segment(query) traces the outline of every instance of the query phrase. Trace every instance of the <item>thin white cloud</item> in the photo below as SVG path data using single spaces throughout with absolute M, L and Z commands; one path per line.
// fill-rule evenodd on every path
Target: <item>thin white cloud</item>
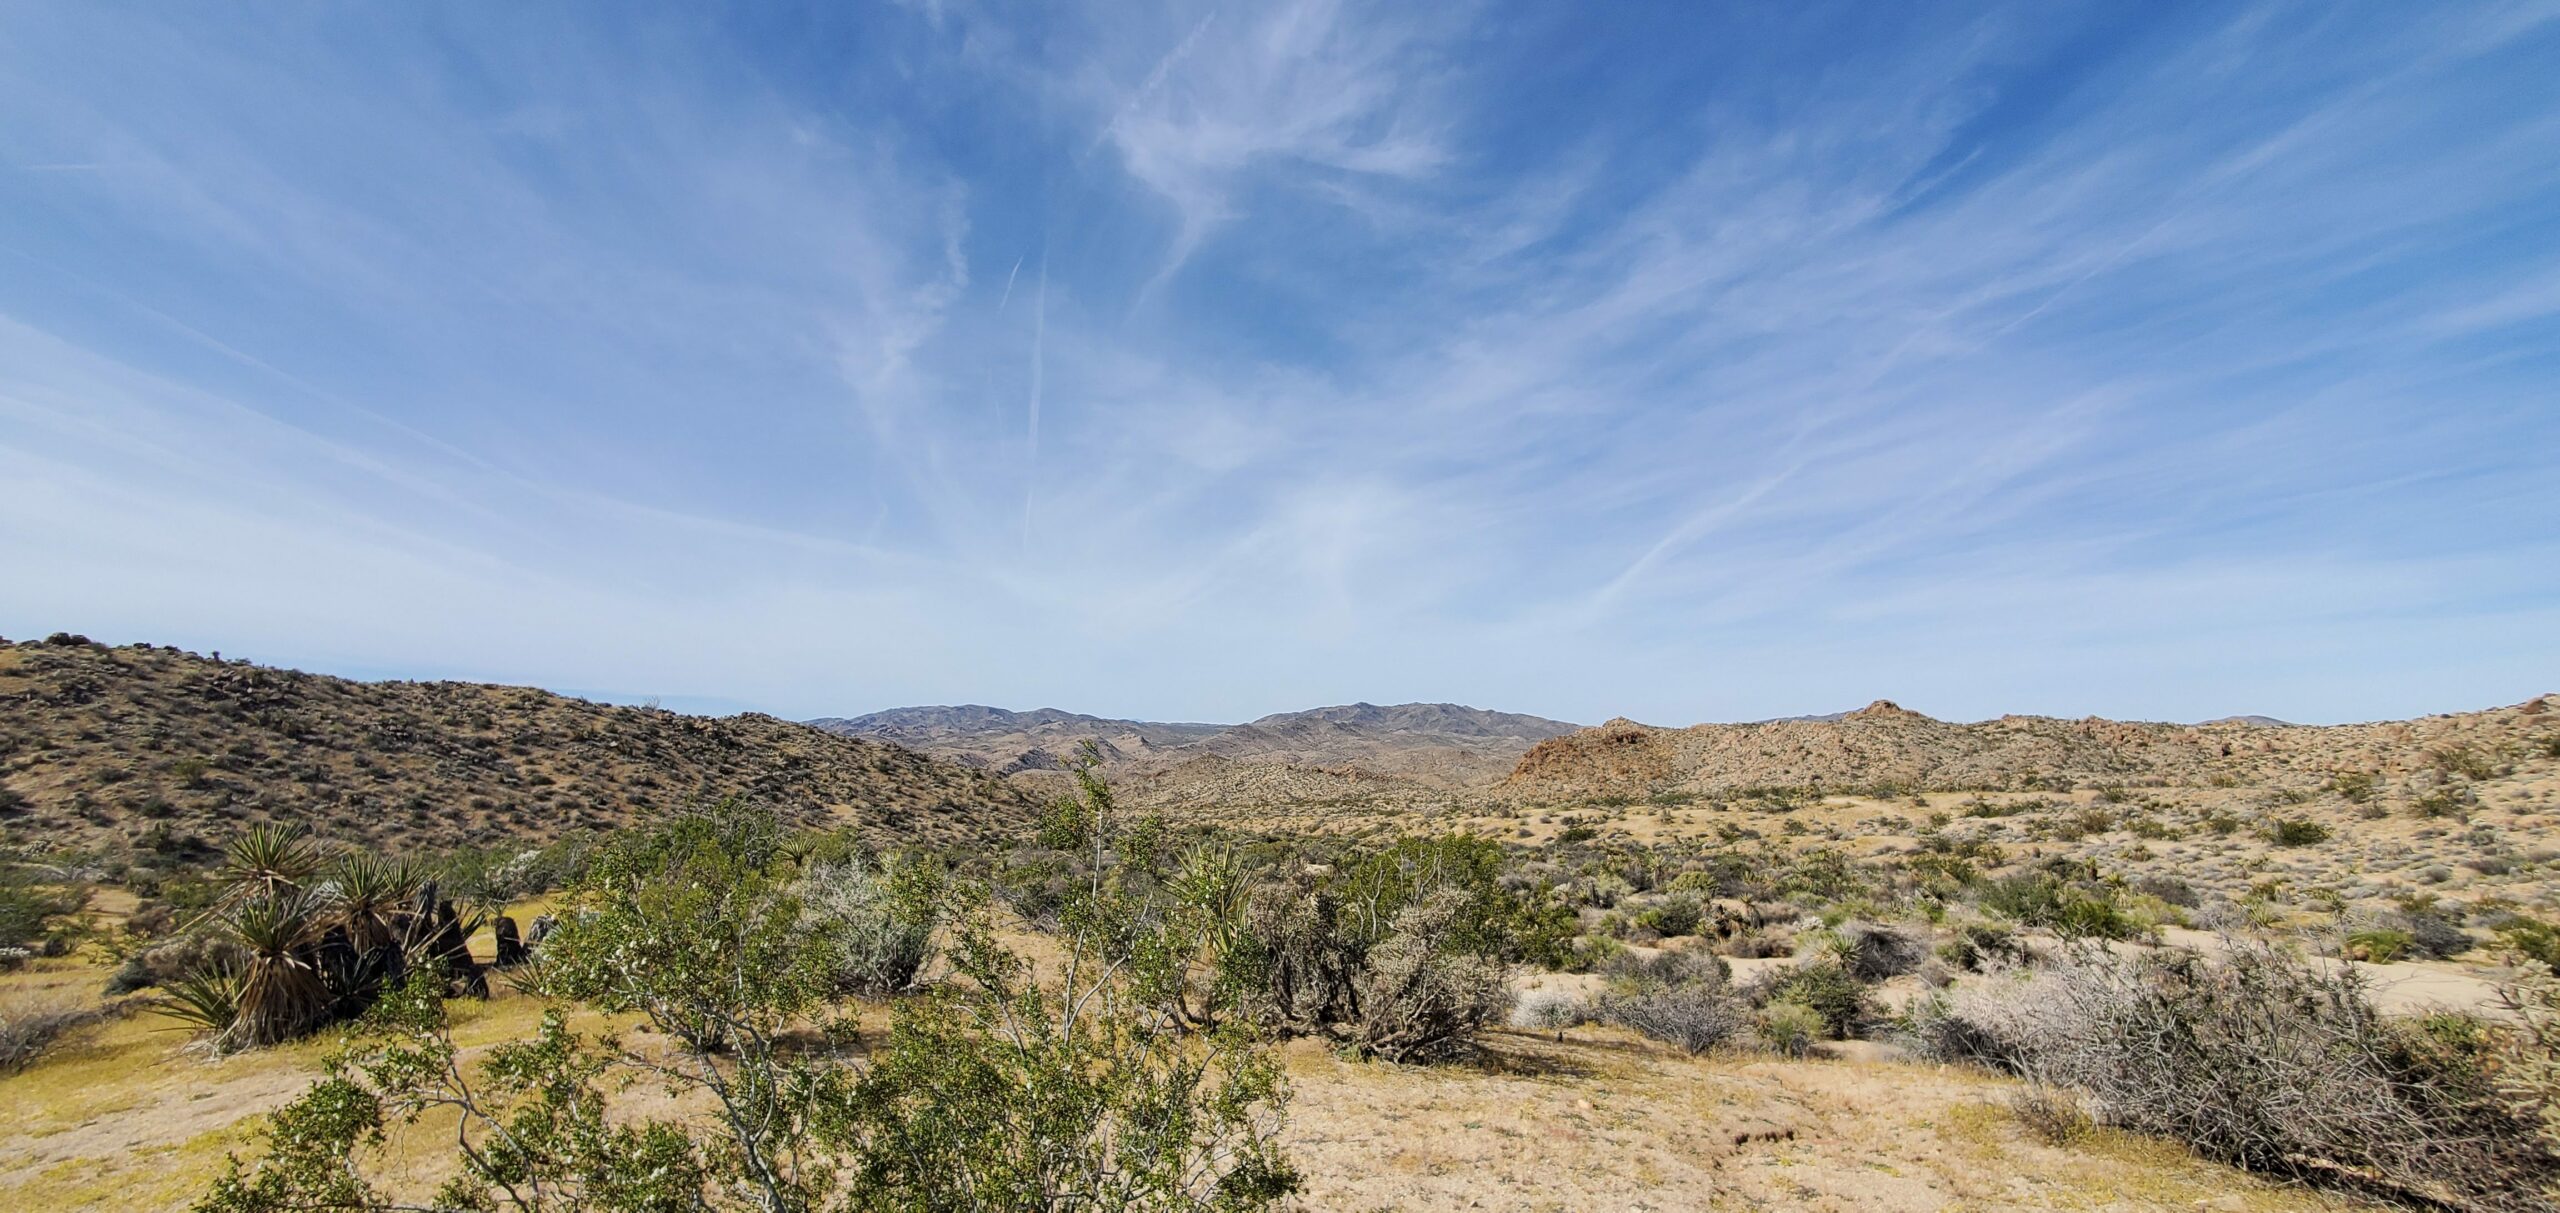
M 1424 31 L 1387 20 L 1358 20 L 1336 0 L 1293 0 L 1269 8 L 1256 20 L 1218 21 L 1216 12 L 1202 16 L 1113 108 L 1102 135 L 1126 170 L 1171 205 L 1177 215 L 1171 246 L 1141 296 L 1175 276 L 1215 228 L 1235 217 L 1235 196 L 1259 167 L 1290 175 L 1333 173 L 1376 178 L 1412 178 L 1436 169 L 1448 159 L 1421 101 L 1414 96 L 1411 55 Z
M 0 291 L 0 561 L 0 621 L 328 660 L 737 698 L 802 715 L 934 698 L 1230 719 L 1330 698 L 1459 698 L 1571 717 L 1765 715 L 1935 688 L 1946 711 L 2043 706 L 2144 662 L 2204 679 L 2190 690 L 2121 673 L 2123 711 L 2167 711 L 2251 679 L 2330 693 L 2315 646 L 2352 644 L 2371 676 L 2358 704 L 2524 677 L 2426 663 L 2475 626 L 2520 670 L 2556 659 L 2528 519 L 2556 507 L 2525 372 L 2547 354 L 2556 252 L 2519 235 L 2487 255 L 2465 235 L 2550 196 L 2552 109 L 2491 105 L 2473 57 L 2512 55 L 2531 27 L 2393 29 L 2239 16 L 2126 56 L 2047 127 L 1976 130 L 2005 73 L 2049 48 L 2032 10 L 1857 48 L 1819 71 L 1745 62 L 1636 102 L 1521 97 L 1469 11 L 1308 3 L 1244 12 L 1094 7 L 995 20 L 955 3 L 884 28 L 903 102 L 790 77 L 702 27 L 457 39 L 500 96 L 466 113 L 394 39 L 355 40 L 410 70 L 375 71 L 288 22 L 273 63 L 179 14 L 139 21 L 96 79 L 0 59 L 0 161 L 114 165 L 98 173 L 0 175 L 11 248 L 94 228 Z M 1008 309 L 1028 247 L 1041 258 L 1026 314 Z M 2215 707 L 2322 716 L 2279 696 Z

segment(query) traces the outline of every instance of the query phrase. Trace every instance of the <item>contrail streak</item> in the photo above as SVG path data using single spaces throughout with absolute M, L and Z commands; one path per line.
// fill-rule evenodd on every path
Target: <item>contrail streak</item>
M 1022 540 L 1025 551 L 1030 547 L 1040 432 L 1040 420 L 1045 374 L 1045 337 L 1046 255 L 1044 251 L 1035 292 L 1035 315 L 1031 359 L 1027 417 L 1027 458 L 1024 494 Z

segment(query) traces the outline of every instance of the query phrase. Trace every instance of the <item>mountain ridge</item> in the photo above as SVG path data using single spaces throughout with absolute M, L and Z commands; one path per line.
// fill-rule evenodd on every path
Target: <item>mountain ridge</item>
M 2013 789 L 2096 783 L 2205 783 L 2217 777 L 2281 784 L 2315 784 L 2342 771 L 2358 771 L 2390 778 L 2413 776 L 2450 762 L 2492 762 L 2560 737 L 2560 696 L 2546 695 L 2511 706 L 2398 721 L 2312 726 L 2243 718 L 2188 724 L 2009 715 L 1970 724 L 1941 721 L 1882 700 L 1838 717 L 1665 728 L 1622 719 L 1536 744 L 1501 783 L 1502 792 L 1527 799 L 1732 793 L 1757 788 Z
M 1360 702 L 1270 714 L 1234 725 L 1140 721 L 1093 716 L 1056 709 L 1014 710 L 974 705 L 942 705 L 891 709 L 855 717 L 821 717 L 805 723 L 833 732 L 902 744 L 1008 776 L 1061 771 L 1086 741 L 1094 744 L 1107 769 L 1141 780 L 1215 768 L 1185 766 L 1202 757 L 1252 764 L 1345 768 L 1436 786 L 1473 786 L 1496 781 L 1531 744 L 1578 728 L 1569 722 L 1448 703 L 1375 704 Z
M 846 737 L 757 713 L 715 718 L 601 704 L 526 687 L 457 682 L 357 681 L 142 645 L 108 646 L 62 634 L 41 642 L 0 642 L 0 840 L 57 849 L 123 842 L 184 854 L 220 843 L 256 821 L 299 822 L 338 840 L 426 846 L 534 844 L 577 830 L 608 828 L 699 800 L 738 796 L 768 805 L 800 825 L 852 825 L 882 841 L 944 839 L 1013 832 L 1035 804 L 1024 788 L 893 743 Z

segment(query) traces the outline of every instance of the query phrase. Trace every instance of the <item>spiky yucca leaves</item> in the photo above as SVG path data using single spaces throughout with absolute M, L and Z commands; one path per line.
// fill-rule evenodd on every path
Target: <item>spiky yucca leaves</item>
M 334 896 L 333 912 L 351 947 L 360 954 L 402 943 L 397 919 L 423 881 L 413 866 L 405 861 L 363 851 L 353 851 L 342 854 L 330 870 L 329 886 Z
M 268 823 L 253 826 L 226 848 L 225 862 L 218 876 L 237 898 L 268 896 L 304 889 L 322 866 L 323 855 L 299 825 Z
M 330 922 L 324 904 L 313 895 L 295 889 L 242 899 L 223 916 L 224 927 L 247 951 L 239 981 L 239 1013 L 215 1041 L 224 1050 L 268 1046 L 303 1034 L 325 1023 L 337 1001 L 315 960 L 315 952 Z
M 217 961 L 204 968 L 164 984 L 162 995 L 152 1003 L 158 1011 L 192 1028 L 207 1032 L 218 1038 L 229 1029 L 238 1017 L 241 985 L 239 971 L 229 963 Z

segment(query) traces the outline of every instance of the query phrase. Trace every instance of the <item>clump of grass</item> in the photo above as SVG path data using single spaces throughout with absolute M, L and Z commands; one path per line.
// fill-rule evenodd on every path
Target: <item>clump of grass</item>
M 2082 1108 L 2080 1099 L 2071 1091 L 2041 1084 L 2034 1084 L 2012 1093 L 2010 1104 L 2013 1116 L 2034 1136 L 2050 1145 L 2069 1145 L 2088 1136 L 2097 1128 L 2095 1122 Z
M 0 1002 L 0 1075 L 24 1069 L 70 1032 L 106 1017 L 106 1011 L 62 996 L 21 996 Z
M 2492 778 L 2496 770 L 2490 758 L 2473 747 L 2465 745 L 2453 745 L 2430 750 L 2427 755 L 2437 769 L 2448 774 L 2457 774 L 2476 781 Z
M 2412 811 L 2420 817 L 2432 819 L 2461 816 L 2468 801 L 2467 795 L 2462 789 L 2449 785 L 2436 788 L 2412 801 Z

